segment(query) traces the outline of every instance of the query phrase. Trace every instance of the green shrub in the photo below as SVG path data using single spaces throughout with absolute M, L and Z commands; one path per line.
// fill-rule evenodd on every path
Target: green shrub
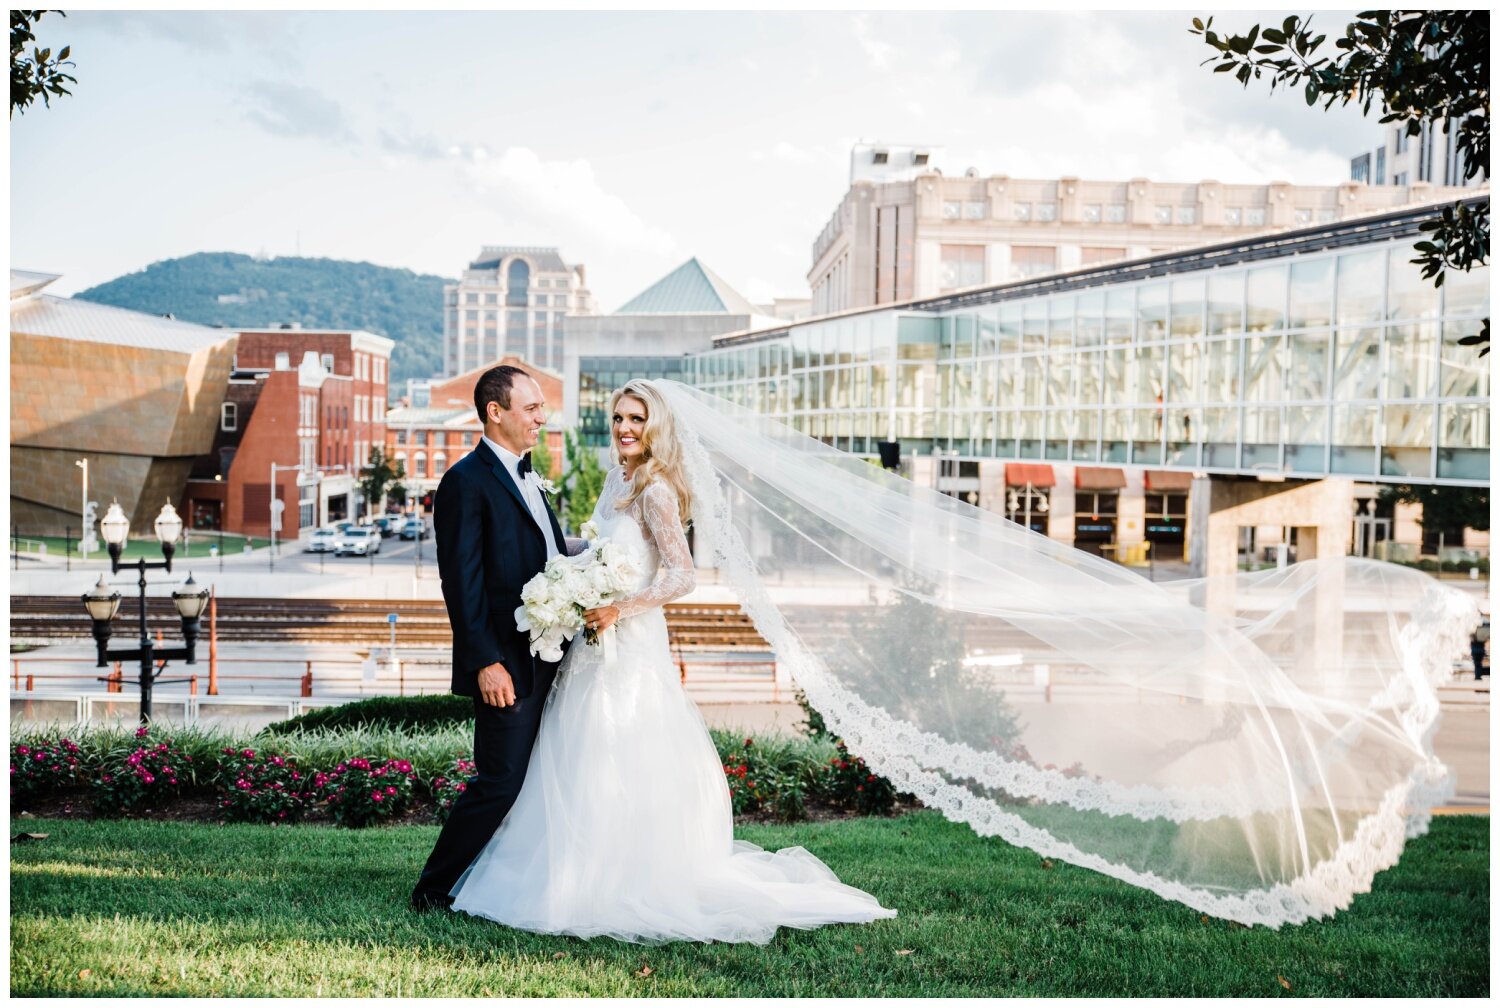
M 839 738 L 836 742 L 837 755 L 829 760 L 824 770 L 819 790 L 822 797 L 865 815 L 890 813 L 896 801 L 896 789 L 887 778 L 874 774 L 861 758 L 849 752 L 843 740 Z
M 53 739 L 12 743 L 10 773 L 11 793 L 10 798 L 13 808 L 37 798 L 48 796 L 79 781 L 81 762 L 81 748 L 68 737 Z
M 396 728 L 425 728 L 473 722 L 473 702 L 472 698 L 448 694 L 425 694 L 411 697 L 378 697 L 310 711 L 288 720 L 275 723 L 262 730 L 261 735 L 287 734 L 293 732 L 324 732 L 342 729 L 377 725 Z
M 117 756 L 104 764 L 92 785 L 92 801 L 94 813 L 100 816 L 116 816 L 175 798 L 181 791 L 179 770 L 191 764 L 191 758 L 175 746 L 172 738 L 160 738 L 143 726 L 134 732 L 135 748 L 122 758 Z
M 356 758 L 340 764 L 326 774 L 314 774 L 314 783 L 329 805 L 336 823 L 351 828 L 367 827 L 388 819 L 396 818 L 408 808 L 412 797 L 414 773 L 411 764 L 404 760 L 389 760 L 376 764 L 365 758 Z
M 292 822 L 298 819 L 318 797 L 309 778 L 299 770 L 295 760 L 271 751 L 246 748 L 238 750 L 227 747 L 220 752 L 215 779 L 219 806 L 226 819 L 233 821 L 265 823 Z

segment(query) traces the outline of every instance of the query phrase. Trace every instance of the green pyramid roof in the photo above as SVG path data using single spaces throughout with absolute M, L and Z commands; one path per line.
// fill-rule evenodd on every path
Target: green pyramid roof
M 616 314 L 714 314 L 755 315 L 755 308 L 736 291 L 694 257 L 690 259 L 618 309 Z

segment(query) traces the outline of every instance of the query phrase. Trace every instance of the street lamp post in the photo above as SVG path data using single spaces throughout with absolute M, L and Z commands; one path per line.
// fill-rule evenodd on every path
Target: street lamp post
M 181 589 L 173 592 L 172 597 L 182 623 L 184 646 L 177 648 L 157 647 L 149 636 L 145 594 L 147 569 L 162 569 L 170 573 L 176 540 L 182 529 L 182 522 L 171 503 L 166 503 L 153 524 L 165 559 L 160 562 L 148 562 L 142 557 L 134 565 L 138 572 L 140 640 L 137 647 L 128 649 L 110 649 L 111 623 L 120 606 L 121 595 L 106 583 L 102 573 L 91 591 L 82 596 L 82 601 L 93 623 L 98 667 L 106 667 L 110 661 L 139 660 L 140 723 L 148 726 L 152 715 L 152 687 L 158 683 L 185 681 L 160 679 L 155 662 L 182 659 L 188 664 L 196 664 L 195 649 L 200 619 L 208 601 L 208 589 L 200 589 L 190 574 Z M 111 574 L 120 572 L 123 547 L 128 537 L 129 522 L 118 503 L 114 501 L 101 524 L 111 560 Z
M 276 476 L 278 471 L 299 471 L 303 468 L 300 464 L 290 466 L 273 463 L 271 464 L 270 483 L 270 506 L 268 563 L 269 569 L 274 570 L 274 563 L 277 541 L 277 533 L 281 527 L 281 521 L 285 505 L 277 496 Z

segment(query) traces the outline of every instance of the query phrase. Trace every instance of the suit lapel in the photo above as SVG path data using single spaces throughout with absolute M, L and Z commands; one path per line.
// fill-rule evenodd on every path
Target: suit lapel
M 543 534 L 523 496 L 521 491 L 505 466 L 482 439 L 475 450 L 482 453 L 496 479 L 502 484 L 522 510 L 527 525 L 536 531 L 539 536 Z

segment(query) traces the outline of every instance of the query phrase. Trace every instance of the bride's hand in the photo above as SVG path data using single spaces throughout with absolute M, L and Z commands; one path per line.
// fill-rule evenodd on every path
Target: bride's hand
M 620 615 L 618 608 L 613 605 L 606 605 L 598 608 L 587 610 L 583 613 L 585 626 L 591 628 L 600 633 L 608 629 L 619 619 Z

